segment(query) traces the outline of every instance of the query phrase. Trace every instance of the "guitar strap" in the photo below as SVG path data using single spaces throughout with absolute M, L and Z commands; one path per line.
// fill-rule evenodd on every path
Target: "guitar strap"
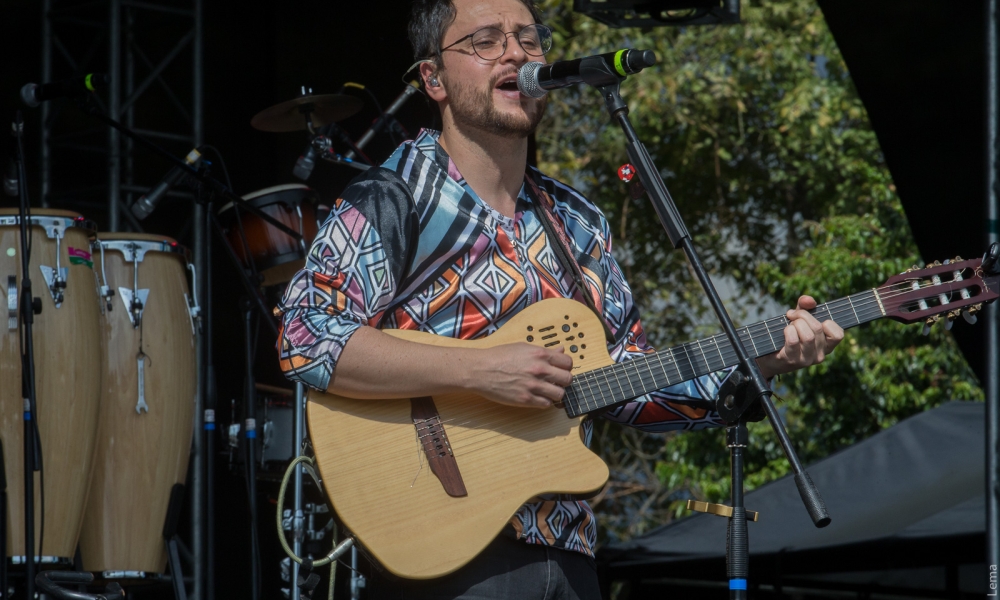
M 615 344 L 615 338 L 598 308 L 589 288 L 586 283 L 582 270 L 570 250 L 570 241 L 563 228 L 556 225 L 557 219 L 553 212 L 549 197 L 543 193 L 528 171 L 525 172 L 525 180 L 532 192 L 535 200 L 529 204 L 538 219 L 541 223 L 547 237 L 550 241 L 555 254 L 563 268 L 569 273 L 580 292 L 585 304 L 594 312 L 603 327 L 606 338 L 609 344 Z

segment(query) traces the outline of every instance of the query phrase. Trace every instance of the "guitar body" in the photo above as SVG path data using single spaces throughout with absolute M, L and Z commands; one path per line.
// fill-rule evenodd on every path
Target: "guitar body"
M 535 496 L 548 493 L 594 494 L 604 486 L 610 473 L 603 461 L 583 444 L 580 432 L 582 417 L 570 418 L 563 409 L 510 408 L 471 394 L 447 394 L 433 399 L 467 495 L 449 496 L 440 478 L 431 470 L 413 419 L 411 400 L 358 400 L 310 391 L 307 408 L 309 430 L 324 487 L 339 517 L 371 555 L 393 574 L 410 579 L 428 579 L 446 575 L 466 564 L 489 544 L 521 506 Z M 601 323 L 585 305 L 568 299 L 549 299 L 527 308 L 489 337 L 468 341 L 410 331 L 386 330 L 392 336 L 429 345 L 481 348 L 519 342 L 554 348 L 561 346 L 574 358 L 574 375 L 614 363 L 607 352 Z M 448 365 L 430 365 L 426 368 L 448 369 Z

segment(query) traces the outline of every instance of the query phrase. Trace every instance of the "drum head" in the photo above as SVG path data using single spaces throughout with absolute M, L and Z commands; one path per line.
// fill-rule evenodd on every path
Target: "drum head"
M 306 185 L 295 183 L 290 183 L 266 188 L 249 193 L 242 196 L 243 200 L 257 208 L 281 201 L 297 203 L 305 198 L 309 198 L 311 202 L 316 203 L 316 193 Z M 231 201 L 218 210 L 217 214 L 221 215 L 232 210 L 233 205 Z

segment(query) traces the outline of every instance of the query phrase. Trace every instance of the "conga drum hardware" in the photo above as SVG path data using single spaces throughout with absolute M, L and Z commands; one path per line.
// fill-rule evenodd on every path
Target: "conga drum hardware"
M 100 251 L 102 256 L 102 275 L 104 283 L 101 287 L 101 291 L 107 302 L 109 311 L 112 303 L 109 298 L 115 294 L 107 284 L 104 256 L 105 250 L 113 250 L 121 252 L 125 262 L 133 263 L 133 285 L 131 289 L 123 287 L 118 287 L 118 294 L 121 298 L 133 327 L 138 328 L 141 324 L 142 313 L 145 305 L 148 300 L 149 290 L 138 288 L 138 278 L 139 266 L 147 252 L 152 251 L 178 254 L 183 257 L 186 264 L 190 261 L 187 250 L 175 242 L 141 240 L 143 241 L 121 240 L 102 241 L 98 238 L 94 243 L 94 249 Z M 185 291 L 185 303 L 190 307 L 190 299 Z
M 122 300 L 133 328 L 141 328 L 143 311 L 148 301 L 150 292 L 148 288 L 139 289 L 139 268 L 147 252 L 159 252 L 178 255 L 188 264 L 189 255 L 184 247 L 171 240 L 111 240 L 103 241 L 96 237 L 91 248 L 101 252 L 102 275 L 104 282 L 100 287 L 102 294 L 115 294 L 108 285 L 104 255 L 106 251 L 117 251 L 122 253 L 123 261 L 132 264 L 132 277 L 133 285 L 131 289 L 119 285 L 117 293 Z M 145 400 L 145 374 L 146 366 L 150 359 L 141 346 L 142 336 L 140 332 L 140 344 L 136 353 L 137 375 L 137 401 L 135 409 L 138 414 L 147 413 L 149 408 Z M 190 319 L 190 301 L 188 294 L 184 292 L 185 305 Z M 105 297 L 110 311 L 110 295 Z M 194 335 L 193 320 L 190 326 Z
M 195 364 L 195 334 L 181 324 L 192 319 L 188 290 L 188 252 L 166 236 L 137 233 L 101 233 L 90 243 L 93 253 L 102 252 L 101 273 L 105 290 L 121 296 L 123 303 L 100 319 L 105 357 L 99 423 L 89 499 L 85 504 L 79 547 L 84 570 L 94 572 L 102 579 L 157 580 L 168 562 L 162 534 L 173 486 L 184 482 L 193 430 L 197 374 Z
M 74 217 L 67 215 L 32 214 L 29 218 L 29 222 L 33 225 L 42 228 L 49 239 L 54 239 L 56 245 L 55 260 L 56 266 L 38 265 L 49 290 L 56 308 L 60 308 L 64 301 L 69 269 L 61 265 L 61 244 L 68 228 L 81 228 L 93 232 L 96 228 L 93 222 L 88 221 L 81 216 Z M 68 248 L 70 264 L 87 264 L 92 267 L 91 254 L 84 249 Z M 0 216 L 0 226 L 17 226 L 20 222 L 19 215 Z

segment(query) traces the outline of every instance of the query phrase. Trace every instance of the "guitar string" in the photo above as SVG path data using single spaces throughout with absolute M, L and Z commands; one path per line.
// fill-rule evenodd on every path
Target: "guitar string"
M 663 386 L 651 387 L 646 382 L 647 379 L 652 379 L 655 386 L 656 382 L 655 375 L 648 376 L 642 371 L 649 371 L 649 365 L 642 365 L 645 369 L 640 369 L 640 363 L 645 362 L 647 363 L 651 361 L 645 359 L 651 358 L 650 355 L 645 357 L 638 357 L 634 360 L 628 361 L 618 364 L 625 370 L 627 376 L 627 368 L 632 367 L 638 377 L 627 377 L 626 381 L 632 390 L 633 394 L 635 394 L 633 382 L 637 380 L 642 383 L 644 388 L 649 389 L 656 389 Z M 488 429 L 479 429 L 470 435 L 453 435 L 449 436 L 449 441 L 453 442 L 451 446 L 479 437 L 485 436 L 492 437 L 487 434 L 493 433 Z M 730 345 L 724 354 L 721 350 L 721 346 L 718 347 L 719 355 L 724 364 L 719 366 L 721 368 L 735 352 Z M 817 307 L 817 310 L 826 310 L 828 318 L 832 318 L 833 313 L 839 311 L 831 311 L 827 305 Z M 685 380 L 692 378 L 697 375 L 699 369 L 686 369 L 688 375 Z M 450 423 L 451 427 L 464 424 L 454 423 L 455 419 L 445 419 L 441 423 Z M 497 405 L 497 410 L 488 411 L 494 413 L 499 412 L 508 413 L 503 406 Z M 478 428 L 487 427 L 492 424 L 482 422 L 479 418 Z M 705 365 L 708 370 L 718 370 L 706 360 Z M 751 330 L 751 326 L 747 326 L 745 329 L 747 333 L 752 335 Z M 610 381 L 606 375 L 605 382 L 610 388 Z M 618 382 L 619 390 L 623 392 L 620 380 Z M 475 410 L 472 414 L 465 414 L 466 417 L 475 416 Z M 718 339 L 713 339 L 712 342 L 718 345 Z M 464 423 L 468 423 L 478 419 L 473 419 Z M 669 385 L 669 377 L 668 380 L 664 385 Z M 572 387 L 567 390 L 572 393 Z M 660 357 L 651 356 L 655 359 Z M 847 312 L 845 310 L 838 312 Z M 624 396 L 618 396 L 619 399 Z M 569 397 L 567 400 L 572 401 Z
M 884 301 L 909 293 L 910 289 L 905 283 L 895 284 L 900 293 L 893 293 L 893 286 L 885 286 L 853 295 L 847 298 L 837 300 L 818 306 L 815 310 L 818 317 L 823 318 L 822 311 L 827 313 L 826 319 L 845 322 L 840 316 L 854 314 L 858 325 L 867 319 L 858 318 L 856 311 L 860 310 L 866 317 L 871 316 L 878 318 L 883 316 L 883 309 L 880 305 L 876 313 L 874 309 L 880 300 L 872 292 L 881 291 L 880 298 Z M 782 317 L 746 326 L 740 329 L 741 337 L 744 344 L 748 341 L 754 345 L 757 356 L 769 354 L 784 346 L 773 341 L 772 333 L 777 333 L 773 328 L 774 321 L 781 320 L 785 321 L 777 329 L 783 329 L 788 320 Z M 594 382 L 581 377 L 579 382 L 575 381 L 575 385 L 568 388 L 567 402 L 587 411 L 600 407 L 606 396 L 598 380 L 595 393 Z M 666 379 L 665 385 L 670 385 L 670 379 L 663 365 L 663 359 L 668 352 L 667 362 L 671 363 L 676 371 L 678 370 L 676 358 L 676 348 L 671 348 L 666 351 L 647 355 L 645 369 L 633 368 L 639 375 L 638 379 L 643 388 L 655 390 L 660 386 L 653 368 L 647 364 L 655 358 Z M 763 326 L 772 343 L 772 349 L 762 352 L 756 348 L 754 327 Z M 714 343 L 719 350 L 722 346 L 719 342 L 724 338 L 721 334 L 695 342 L 704 359 L 703 344 Z M 685 370 L 696 375 L 698 371 L 688 349 L 693 344 L 689 343 L 680 346 L 687 356 L 690 369 Z M 725 355 L 719 353 L 724 366 L 736 354 L 726 339 Z M 631 386 L 634 379 L 628 375 L 627 367 L 619 369 L 626 377 Z M 705 359 L 704 360 L 707 373 L 717 369 Z M 587 397 L 587 391 L 591 397 L 602 396 L 600 402 L 596 398 L 593 407 Z M 642 361 L 641 357 L 621 364 L 626 365 Z M 865 296 L 864 300 L 853 301 L 855 296 Z M 652 380 L 653 386 L 647 384 L 647 380 Z M 946 310 L 951 307 L 941 304 Z M 681 377 L 685 381 L 691 377 Z M 931 286 L 925 286 L 924 291 Z M 617 398 L 614 402 L 621 401 Z M 614 367 L 604 367 L 609 369 Z
M 628 361 L 633 363 L 641 361 L 647 363 L 644 369 L 635 368 L 639 375 L 638 379 L 643 389 L 654 390 L 672 384 L 668 375 L 662 365 L 664 356 L 669 352 L 670 356 L 675 359 L 677 353 L 675 349 L 671 348 L 661 353 L 650 354 L 649 356 Z M 728 338 L 726 341 L 726 348 L 723 352 L 721 343 L 720 345 L 721 336 L 715 336 L 707 341 L 701 342 L 700 346 L 710 342 L 717 345 L 722 364 L 717 366 L 713 363 L 709 362 L 704 356 L 703 348 L 699 347 L 699 351 L 702 352 L 703 362 L 706 368 L 704 370 L 700 369 L 696 366 L 696 362 L 691 360 L 690 353 L 686 348 L 691 344 L 686 344 L 681 347 L 685 352 L 689 367 L 685 367 L 686 375 L 681 376 L 681 380 L 685 381 L 698 375 L 699 371 L 703 373 L 710 372 L 724 368 L 731 359 L 735 362 L 735 351 L 728 343 Z M 746 333 L 740 337 L 744 342 L 753 340 L 754 333 L 753 328 L 758 324 L 754 324 L 741 328 L 740 333 Z M 659 363 L 660 370 L 664 373 L 666 381 L 661 386 L 655 372 L 655 366 L 650 367 L 649 363 L 655 362 Z M 833 313 L 847 312 L 845 311 L 838 311 L 835 306 L 832 311 L 828 305 L 823 305 L 816 308 L 824 310 L 833 318 Z M 776 332 L 772 322 L 779 319 L 771 319 L 772 323 L 763 323 L 766 331 L 772 340 L 771 332 Z M 758 352 L 758 356 L 768 354 L 781 348 L 776 342 L 772 347 L 779 346 L 773 349 L 768 348 L 766 352 Z M 585 409 L 590 409 L 597 408 L 597 406 L 590 406 L 590 402 L 585 397 L 582 398 Z M 680 361 L 667 359 L 673 366 L 675 371 L 679 371 L 677 364 Z M 786 320 L 776 329 L 784 329 Z M 597 393 L 603 396 L 603 391 L 598 388 Z M 577 400 L 581 400 L 578 394 L 574 394 Z M 589 389 L 592 393 L 589 395 L 594 396 L 593 389 Z M 651 381 L 652 385 L 646 383 Z M 753 342 L 755 346 L 757 342 Z
M 642 394 L 635 394 L 634 382 L 638 381 L 643 389 L 650 389 L 654 390 L 671 384 L 669 376 L 666 381 L 662 386 L 658 385 L 656 376 L 649 364 L 652 358 L 661 359 L 662 357 L 656 354 L 643 357 L 636 357 L 636 359 L 617 364 L 625 374 L 627 383 L 632 391 L 635 398 Z M 588 409 L 599 408 L 599 403 L 596 398 L 593 407 L 590 406 L 590 401 L 586 399 L 585 394 L 582 398 L 574 392 L 578 390 L 585 393 L 590 390 L 591 396 L 595 396 L 593 382 L 587 382 L 588 377 L 594 379 L 593 375 L 596 371 L 591 371 L 575 377 L 572 385 L 567 388 L 567 398 L 563 401 L 572 403 L 576 400 L 577 407 L 580 408 L 580 400 L 583 400 L 583 408 Z M 716 345 L 716 352 L 718 353 L 722 363 L 718 368 L 708 361 L 704 354 L 703 348 L 700 348 L 705 366 L 708 372 L 724 367 L 730 358 L 734 358 L 735 351 L 727 342 L 725 352 L 722 349 L 718 335 L 713 337 L 704 342 L 700 340 L 694 343 L 706 343 L 710 342 Z M 783 321 L 777 328 L 782 329 L 786 326 L 787 319 L 783 317 L 779 317 L 770 320 L 749 325 L 741 329 L 747 334 L 745 337 L 752 342 L 754 334 L 753 328 L 757 326 L 764 326 L 770 338 L 774 326 L 773 321 Z M 844 307 L 838 310 L 836 306 L 831 308 L 832 304 L 837 301 L 832 302 L 819 306 L 816 310 L 821 313 L 824 309 L 827 313 L 827 319 L 837 320 L 833 313 L 841 314 L 839 313 L 848 314 L 848 307 L 852 314 L 859 307 L 857 306 Z M 691 368 L 684 368 L 687 372 L 687 376 L 681 375 L 676 361 L 671 361 L 675 370 L 681 377 L 682 382 L 697 376 L 699 370 L 691 360 L 689 354 L 688 361 Z M 600 389 L 605 385 L 613 391 L 613 387 L 608 374 L 610 371 L 606 370 L 602 373 L 604 376 L 604 385 L 597 381 L 597 391 L 602 397 L 607 395 Z M 625 397 L 624 390 L 619 377 L 615 374 L 615 382 L 622 393 L 621 395 L 616 395 L 616 402 Z M 871 307 L 878 301 L 867 300 L 862 303 L 858 302 L 861 307 Z M 635 373 L 635 376 L 629 376 L 627 372 L 630 366 Z M 447 423 L 455 424 L 453 419 L 447 419 L 442 422 Z M 781 348 L 779 347 L 763 354 L 767 354 Z M 662 370 L 662 360 L 658 360 L 658 361 Z M 647 381 L 652 381 L 653 385 L 651 387 Z M 848 302 L 853 305 L 853 298 Z M 687 354 L 687 348 L 683 345 L 684 350 Z M 465 424 L 472 421 L 467 421 L 458 425 Z M 863 292 L 860 294 L 866 294 L 869 292 Z M 667 375 L 665 369 L 663 374 Z M 476 415 L 465 415 L 467 417 Z M 909 288 L 901 288 L 905 290 Z M 822 313 L 818 316 L 822 317 Z M 484 425 L 480 422 L 480 426 Z
M 478 425 L 477 432 L 470 436 L 453 435 L 449 435 L 448 438 L 453 451 L 455 451 L 459 447 L 467 454 L 483 448 L 491 446 L 482 444 L 497 437 L 503 436 L 505 439 L 495 443 L 502 443 L 506 440 L 510 441 L 511 436 L 502 430 L 493 429 L 489 429 L 490 426 L 496 427 L 501 422 L 487 423 L 480 422 Z M 856 310 L 858 306 L 853 306 L 853 300 L 848 301 L 852 306 L 842 307 L 838 310 L 836 307 L 830 308 L 836 302 L 842 302 L 846 299 L 841 299 L 838 301 L 833 301 L 820 306 L 815 310 L 825 309 L 827 313 L 827 319 L 832 319 L 836 321 L 833 313 L 842 313 L 846 315 Z M 746 326 L 740 329 L 745 330 L 748 336 L 752 336 L 751 328 L 758 325 L 764 326 L 769 336 L 770 336 L 772 332 L 773 322 L 782 320 L 787 323 L 787 318 L 779 317 L 767 320 Z M 632 365 L 630 363 L 637 363 L 644 358 L 647 363 L 652 358 L 660 358 L 656 354 L 647 355 L 642 357 L 636 357 L 636 359 L 623 363 L 619 363 L 615 366 L 623 366 L 626 370 L 628 366 L 634 366 L 637 374 L 639 374 L 639 381 L 644 382 L 644 375 L 640 373 L 638 364 Z M 509 415 L 509 410 L 504 410 L 511 408 L 496 404 L 493 408 L 496 410 L 482 411 L 478 411 L 480 414 L 502 412 Z M 721 361 L 722 360 L 724 364 L 729 358 L 735 355 L 735 350 L 729 345 L 725 353 L 719 352 Z M 896 295 L 903 295 L 910 291 L 904 284 L 900 284 L 901 293 L 897 294 L 892 294 L 891 291 L 887 294 L 882 295 L 883 300 L 890 299 Z M 690 360 L 690 353 L 688 356 L 690 369 L 685 369 L 689 375 L 697 376 L 698 369 L 695 366 Z M 584 377 L 576 376 L 583 379 L 594 374 L 596 370 L 581 374 Z M 862 306 L 877 303 L 877 299 L 875 299 L 866 301 Z M 610 381 L 605 372 L 605 380 L 610 390 L 611 388 Z M 440 421 L 442 425 L 449 422 L 453 422 L 455 419 L 448 419 Z M 484 435 L 488 435 L 485 438 L 472 442 L 470 440 Z M 713 369 L 706 359 L 705 362 L 705 366 L 709 369 Z M 665 352 L 670 351 L 673 355 L 676 348 L 671 348 L 664 351 Z M 510 419 L 504 419 L 502 422 L 516 425 L 516 423 L 510 423 Z M 691 345 L 692 341 L 682 345 L 682 347 Z M 412 449 L 406 451 L 406 454 L 412 455 Z M 620 381 L 618 381 L 619 389 L 623 391 Z M 697 340 L 692 343 L 701 343 L 703 340 Z M 890 290 L 891 286 L 886 286 L 885 290 Z M 782 329 L 786 326 L 782 324 L 778 327 Z M 654 375 L 653 380 L 653 384 L 655 385 L 656 380 Z M 460 426 L 460 424 L 454 424 L 450 427 Z M 879 309 L 879 316 L 882 312 L 881 306 Z M 675 369 L 677 369 L 676 362 L 675 360 Z M 685 352 L 687 352 L 687 348 L 685 347 Z M 616 374 L 616 381 L 618 378 Z M 868 308 L 872 308 L 870 305 Z M 863 308 L 862 312 L 865 312 Z M 712 340 L 716 342 L 718 340 Z M 867 292 L 862 292 L 863 294 Z M 471 416 L 467 414 L 466 416 Z
M 656 376 L 652 373 L 649 365 L 640 363 L 649 363 L 651 358 L 662 358 L 656 354 L 650 355 L 619 363 L 615 366 L 621 366 L 626 376 L 626 383 L 628 383 L 635 398 L 641 394 L 636 394 L 633 382 L 637 381 L 641 383 L 643 388 L 653 390 L 671 385 L 670 378 L 661 386 L 658 385 Z M 735 351 L 727 342 L 725 352 L 722 351 L 722 347 L 719 343 L 719 336 L 714 336 L 705 340 L 698 340 L 694 342 L 700 344 L 710 342 L 716 345 L 716 349 L 723 364 L 717 368 L 711 363 L 707 359 L 702 348 L 699 348 L 702 354 L 704 364 L 708 372 L 725 367 L 725 363 L 731 358 L 734 358 Z M 867 300 L 857 306 L 853 306 L 853 299 L 847 299 L 845 298 L 838 301 L 842 303 L 847 300 L 849 306 L 842 307 L 838 310 L 835 306 L 832 310 L 830 306 L 839 300 L 832 301 L 816 308 L 816 311 L 826 310 L 828 319 L 838 320 L 833 313 L 840 313 L 847 314 L 854 313 L 859 306 L 872 308 L 873 303 L 877 303 L 877 300 Z M 770 320 L 749 325 L 740 329 L 747 334 L 749 341 L 753 342 L 753 333 L 752 328 L 756 326 L 764 326 L 769 336 L 771 336 L 773 325 L 773 321 L 783 320 L 785 322 L 777 327 L 783 329 L 788 320 L 783 317 L 770 319 Z M 582 384 L 586 383 L 587 376 L 593 374 L 595 370 L 575 377 L 574 384 L 567 388 L 567 396 L 572 393 L 575 395 L 574 390 L 574 386 L 582 391 L 589 391 L 593 392 L 593 385 L 589 385 L 585 387 Z M 699 370 L 690 359 L 688 355 L 688 360 L 691 368 L 686 368 L 687 376 L 683 376 L 682 382 L 697 376 Z M 621 395 L 613 395 L 617 398 L 612 402 L 617 402 L 626 396 L 619 377 L 615 374 L 615 381 L 622 393 Z M 454 419 L 447 419 L 442 421 L 442 424 L 448 423 L 452 426 L 467 424 L 477 419 L 472 419 L 463 423 L 454 423 Z M 590 407 L 590 402 L 583 398 L 585 406 L 583 408 L 589 409 L 599 408 L 600 404 L 595 397 L 594 407 Z M 507 412 L 502 405 L 497 405 L 499 410 L 494 411 L 480 412 L 480 415 L 499 412 Z M 605 383 L 609 389 L 613 389 L 608 375 L 608 370 L 604 374 Z M 628 376 L 627 371 L 631 366 L 637 377 L 633 376 Z M 905 285 L 901 285 L 900 288 L 904 293 L 911 291 Z M 607 396 L 601 390 L 601 385 L 598 381 L 598 392 L 603 396 Z M 893 296 L 891 292 L 882 296 L 887 299 Z M 464 415 L 467 417 L 474 417 L 478 415 L 474 413 Z M 672 361 L 674 365 L 675 370 L 680 374 L 675 361 Z M 573 398 L 567 397 L 564 401 L 574 402 Z M 479 427 L 487 426 L 490 424 L 480 422 Z M 779 347 L 764 354 L 768 354 L 781 348 Z M 652 381 L 652 386 L 647 383 L 647 379 Z M 883 291 L 892 289 L 888 285 Z M 480 433 L 469 437 L 475 437 L 482 434 Z M 866 294 L 872 290 L 859 293 Z M 691 343 L 683 345 L 685 346 L 690 345 Z M 662 368 L 662 359 L 660 362 Z M 577 401 L 578 409 L 580 407 Z M 687 352 L 686 346 L 684 351 Z M 460 441 L 460 437 L 456 442 Z
M 697 340 L 680 345 L 688 356 L 688 361 L 691 368 L 686 368 L 686 375 L 681 375 L 676 360 L 672 361 L 675 370 L 682 377 L 681 382 L 698 376 L 700 370 L 690 358 L 690 354 L 687 347 L 693 344 L 697 344 L 706 368 L 705 372 L 710 372 L 724 368 L 729 359 L 735 357 L 735 351 L 727 342 L 725 352 L 719 342 L 719 334 L 703 340 Z M 613 375 L 621 395 L 603 393 L 601 383 L 597 381 L 597 391 L 602 397 L 600 401 L 594 395 L 594 406 L 590 407 L 590 402 L 583 398 L 585 406 L 581 407 L 577 401 L 577 408 L 583 408 L 591 410 L 601 407 L 601 400 L 607 404 L 618 402 L 626 396 L 619 376 L 611 371 L 612 367 L 604 367 L 604 368 L 588 372 L 574 377 L 574 382 L 567 388 L 567 396 L 572 392 L 575 397 L 574 386 L 582 391 L 594 391 L 594 386 L 591 384 L 584 386 L 588 377 L 599 371 L 603 371 L 605 382 L 609 390 L 614 391 L 608 374 Z M 636 394 L 633 382 L 638 381 L 643 389 L 655 390 L 659 387 L 651 387 L 647 380 L 651 381 L 653 386 L 657 386 L 657 378 L 648 364 L 652 358 L 663 358 L 655 353 L 613 365 L 621 368 L 632 391 L 633 397 L 638 397 L 643 393 Z M 872 298 L 855 305 L 851 297 L 842 298 L 819 306 L 814 310 L 826 309 L 828 319 L 838 320 L 834 317 L 833 312 L 847 314 L 855 313 L 857 322 L 861 322 L 856 311 L 860 308 L 863 314 L 866 308 L 873 308 L 878 302 L 873 293 Z M 764 354 L 769 354 L 780 349 L 783 345 L 779 346 L 773 342 L 772 331 L 774 327 L 774 321 L 785 321 L 777 326 L 779 330 L 785 328 L 788 319 L 784 317 L 777 317 L 740 328 L 746 333 L 748 341 L 753 342 L 753 332 L 751 328 L 757 326 L 763 326 L 772 342 L 772 347 L 778 346 L 774 349 Z M 490 410 L 472 412 L 464 416 L 473 418 L 462 423 L 455 423 L 453 419 L 440 420 L 442 425 L 447 424 L 453 427 L 467 424 L 477 420 L 481 421 L 481 416 L 490 416 L 497 413 L 507 413 L 509 408 L 496 403 Z M 706 357 L 701 344 L 710 342 L 714 344 L 723 364 L 716 368 Z M 913 290 L 904 283 L 898 284 L 901 294 L 892 294 L 892 286 L 885 286 L 881 291 L 888 292 L 882 295 L 883 299 L 890 299 L 896 295 L 906 294 Z M 848 305 L 838 309 L 830 306 L 847 301 Z M 629 367 L 633 368 L 636 376 L 628 376 L 627 371 Z M 603 398 L 609 395 L 616 396 L 615 400 L 608 402 Z M 487 427 L 492 424 L 479 422 L 479 427 Z M 667 376 L 667 380 L 661 387 L 672 385 Z M 855 295 L 867 294 L 876 290 L 869 290 Z M 573 403 L 573 398 L 566 397 L 563 402 L 569 401 Z M 467 437 L 475 437 L 486 432 L 482 432 Z M 463 439 L 460 437 L 455 440 L 456 444 Z M 671 348 L 663 352 L 675 350 Z
M 873 292 L 881 291 L 882 300 L 888 300 L 894 298 L 893 287 L 898 288 L 900 294 L 905 294 L 912 291 L 905 281 L 901 283 L 866 291 L 821 305 L 816 308 L 817 314 L 822 317 L 821 311 L 826 310 L 828 319 L 841 320 L 840 315 L 854 314 L 859 325 L 862 320 L 856 316 L 859 309 L 868 316 L 866 309 L 872 309 L 879 303 Z M 745 334 L 743 342 L 748 341 L 754 345 L 757 357 L 779 350 L 783 345 L 774 340 L 773 334 L 787 326 L 787 318 L 779 317 L 770 320 L 749 325 L 741 329 Z M 577 385 L 567 388 L 570 392 L 568 401 L 586 409 L 591 409 L 599 407 L 601 403 L 596 397 L 595 390 L 602 398 L 608 395 L 603 390 L 603 386 L 600 381 L 587 381 L 587 377 L 578 377 L 580 380 L 573 382 Z M 691 359 L 689 348 L 696 344 L 706 366 L 710 372 L 713 368 L 704 353 L 703 344 L 713 343 L 724 363 L 728 362 L 727 357 L 732 355 L 733 351 L 726 339 L 726 346 L 725 357 L 720 349 L 724 346 L 720 343 L 723 336 L 720 334 L 704 340 L 699 340 L 679 346 L 685 353 L 688 362 L 693 368 L 696 362 Z M 762 326 L 771 343 L 771 348 L 765 353 L 756 348 L 754 327 Z M 618 364 L 623 365 L 627 383 L 634 389 L 633 383 L 635 379 L 627 375 L 627 366 L 637 361 L 633 360 Z M 605 382 L 611 388 L 609 371 L 605 370 L 598 374 L 604 375 Z M 657 353 L 653 355 L 659 362 L 662 371 L 663 353 Z M 645 379 L 656 377 L 639 373 L 639 381 L 645 384 Z M 864 296 L 864 300 L 860 298 L 855 306 L 854 296 Z M 615 374 L 615 381 L 621 389 L 620 378 Z M 594 406 L 587 397 L 588 391 L 594 399 Z M 872 316 L 881 316 L 882 307 L 877 314 L 872 311 Z M 677 361 L 669 361 L 674 367 L 677 371 Z M 774 328 L 774 321 L 782 321 L 780 325 Z M 583 394 L 574 393 L 574 386 Z M 637 364 L 633 369 L 639 371 Z M 695 374 L 700 369 L 694 368 Z M 912 282 L 914 277 L 907 280 Z M 670 378 L 666 377 L 668 384 Z M 676 351 L 670 354 L 675 355 Z M 604 367 L 609 369 L 614 367 Z

